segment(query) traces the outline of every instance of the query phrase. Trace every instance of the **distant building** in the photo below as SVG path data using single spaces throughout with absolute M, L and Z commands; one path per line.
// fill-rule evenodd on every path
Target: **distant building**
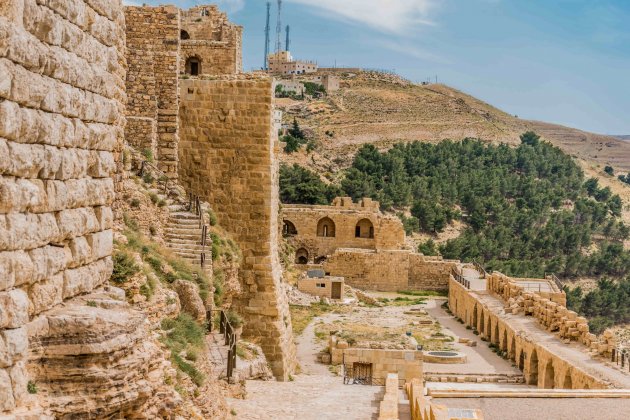
M 295 80 L 281 80 L 275 79 L 273 87 L 276 92 L 279 85 L 283 91 L 288 93 L 292 93 L 298 96 L 303 96 L 305 92 L 305 88 L 303 83 L 299 81 Z
M 317 63 L 310 61 L 302 61 L 294 60 L 289 51 L 281 51 L 277 53 L 273 53 L 268 56 L 268 67 L 270 73 L 291 75 L 289 74 L 300 74 L 313 73 L 317 71 L 318 67 Z

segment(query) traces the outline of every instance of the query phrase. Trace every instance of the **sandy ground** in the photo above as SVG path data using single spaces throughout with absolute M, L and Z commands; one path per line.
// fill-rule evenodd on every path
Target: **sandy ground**
M 310 420 L 354 420 L 376 419 L 378 415 L 378 407 L 383 394 L 383 387 L 352 385 L 344 385 L 342 378 L 329 372 L 328 367 L 316 362 L 316 354 L 323 348 L 314 335 L 314 324 L 320 319 L 316 318 L 304 331 L 297 341 L 297 353 L 302 372 L 289 382 L 278 382 L 246 381 L 247 396 L 246 400 L 229 399 L 228 403 L 236 412 L 235 419 L 266 420 L 287 420 L 291 419 Z

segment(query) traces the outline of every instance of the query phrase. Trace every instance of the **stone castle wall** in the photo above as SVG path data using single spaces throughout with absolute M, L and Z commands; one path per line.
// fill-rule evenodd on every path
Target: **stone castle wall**
M 128 68 L 126 83 L 128 98 L 126 111 L 127 117 L 125 136 L 127 142 L 140 150 L 149 149 L 161 170 L 173 178 L 177 176 L 178 116 L 178 84 L 180 21 L 180 10 L 173 6 L 159 7 L 125 7 L 126 31 L 127 46 L 126 53 Z
M 314 262 L 333 254 L 337 248 L 377 249 L 398 250 L 405 247 L 405 234 L 402 224 L 399 219 L 383 215 L 379 209 L 379 203 L 366 198 L 357 203 L 353 203 L 350 197 L 337 197 L 331 206 L 313 205 L 283 205 L 282 212 L 282 217 L 285 227 L 285 235 L 290 236 L 290 242 L 296 250 L 303 249 L 308 253 L 308 262 Z M 333 225 L 328 226 L 327 237 L 321 229 L 323 219 L 330 219 Z M 289 223 L 296 228 L 297 233 L 291 233 L 286 227 Z M 357 224 L 360 228 L 360 238 L 356 234 Z M 373 227 L 373 235 L 369 234 L 368 226 Z
M 324 264 L 324 271 L 330 275 L 344 277 L 347 284 L 360 289 L 392 292 L 404 290 L 447 290 L 450 270 L 458 263 L 454 261 L 447 261 L 414 253 L 408 250 L 366 250 L 346 248 L 336 250 Z
M 188 39 L 181 38 L 181 58 L 180 73 L 185 73 L 185 62 L 193 56 L 199 59 L 201 67 L 200 74 L 213 75 L 242 73 L 242 27 L 229 22 L 227 15 L 219 10 L 216 5 L 207 5 L 194 7 L 182 12 L 181 21 L 181 30 L 187 34 Z
M 38 382 L 37 370 L 28 368 L 43 363 L 34 355 L 29 355 L 29 348 L 36 344 L 31 336 L 45 337 L 50 326 L 44 314 L 77 295 L 86 293 L 108 281 L 112 271 L 112 204 L 115 194 L 113 176 L 123 137 L 125 92 L 124 21 L 120 1 L 80 0 L 58 1 L 24 0 L 3 0 L 0 4 L 0 417 L 11 412 L 36 413 L 37 400 L 27 392 L 29 380 L 39 384 L 41 393 L 52 396 L 58 391 L 55 380 L 50 378 L 45 386 Z
M 281 270 L 277 248 L 279 232 L 278 219 L 279 204 L 278 193 L 278 139 L 273 124 L 272 84 L 269 78 L 243 75 L 219 78 L 212 80 L 181 80 L 181 104 L 180 109 L 181 131 L 179 176 L 184 186 L 209 202 L 216 213 L 220 225 L 234 237 L 243 253 L 243 264 L 240 271 L 243 293 L 234 303 L 237 310 L 245 316 L 244 336 L 261 338 L 261 346 L 276 377 L 286 380 L 296 363 L 287 298 L 281 282 Z

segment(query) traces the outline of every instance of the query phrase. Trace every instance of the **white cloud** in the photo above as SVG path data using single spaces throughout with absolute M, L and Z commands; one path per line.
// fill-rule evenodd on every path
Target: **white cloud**
M 329 17 L 367 25 L 380 31 L 401 34 L 412 30 L 419 25 L 433 25 L 428 16 L 434 5 L 435 0 L 287 0 L 290 2 L 303 4 L 319 10 Z
M 439 55 L 437 55 L 430 51 L 424 49 L 418 46 L 408 42 L 399 40 L 389 40 L 383 39 L 375 41 L 376 45 L 407 56 L 426 61 L 444 64 L 450 64 L 449 60 Z

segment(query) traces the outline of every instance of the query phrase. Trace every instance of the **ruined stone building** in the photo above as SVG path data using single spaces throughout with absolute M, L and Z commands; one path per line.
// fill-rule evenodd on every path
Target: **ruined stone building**
M 368 290 L 391 291 L 420 289 L 427 290 L 446 290 L 451 269 L 457 262 L 445 261 L 438 257 L 429 257 L 414 252 L 406 247 L 405 233 L 401 222 L 398 218 L 384 215 L 380 210 L 379 203 L 366 197 L 355 204 L 350 197 L 337 197 L 330 206 L 314 205 L 284 205 L 282 210 L 283 228 L 282 232 L 296 250 L 296 263 L 305 266 L 313 264 L 322 265 L 327 275 L 343 277 L 352 286 Z
M 207 75 L 236 74 L 242 72 L 242 27 L 229 22 L 226 15 L 218 10 L 213 4 L 193 8 L 185 11 L 173 6 L 143 7 L 125 7 L 126 52 L 128 68 L 126 86 L 128 97 L 126 112 L 127 118 L 125 137 L 127 142 L 140 150 L 148 151 L 158 163 L 159 168 L 172 178 L 177 178 L 177 169 L 179 133 L 179 76 L 184 75 Z
M 169 177 L 178 179 L 188 192 L 210 203 L 221 225 L 235 239 L 243 253 L 243 264 L 240 272 L 244 293 L 233 303 L 246 320 L 244 336 L 262 338 L 261 346 L 276 376 L 285 380 L 294 367 L 294 351 L 288 305 L 281 284 L 281 271 L 277 248 L 279 199 L 278 194 L 278 156 L 279 150 L 273 102 L 272 79 L 264 75 L 242 74 L 241 44 L 242 28 L 229 22 L 226 15 L 213 6 L 199 6 L 185 11 L 172 6 L 154 7 L 125 7 L 127 42 L 127 59 L 129 66 L 127 81 L 128 98 L 126 141 L 137 148 L 151 150 L 159 166 Z

